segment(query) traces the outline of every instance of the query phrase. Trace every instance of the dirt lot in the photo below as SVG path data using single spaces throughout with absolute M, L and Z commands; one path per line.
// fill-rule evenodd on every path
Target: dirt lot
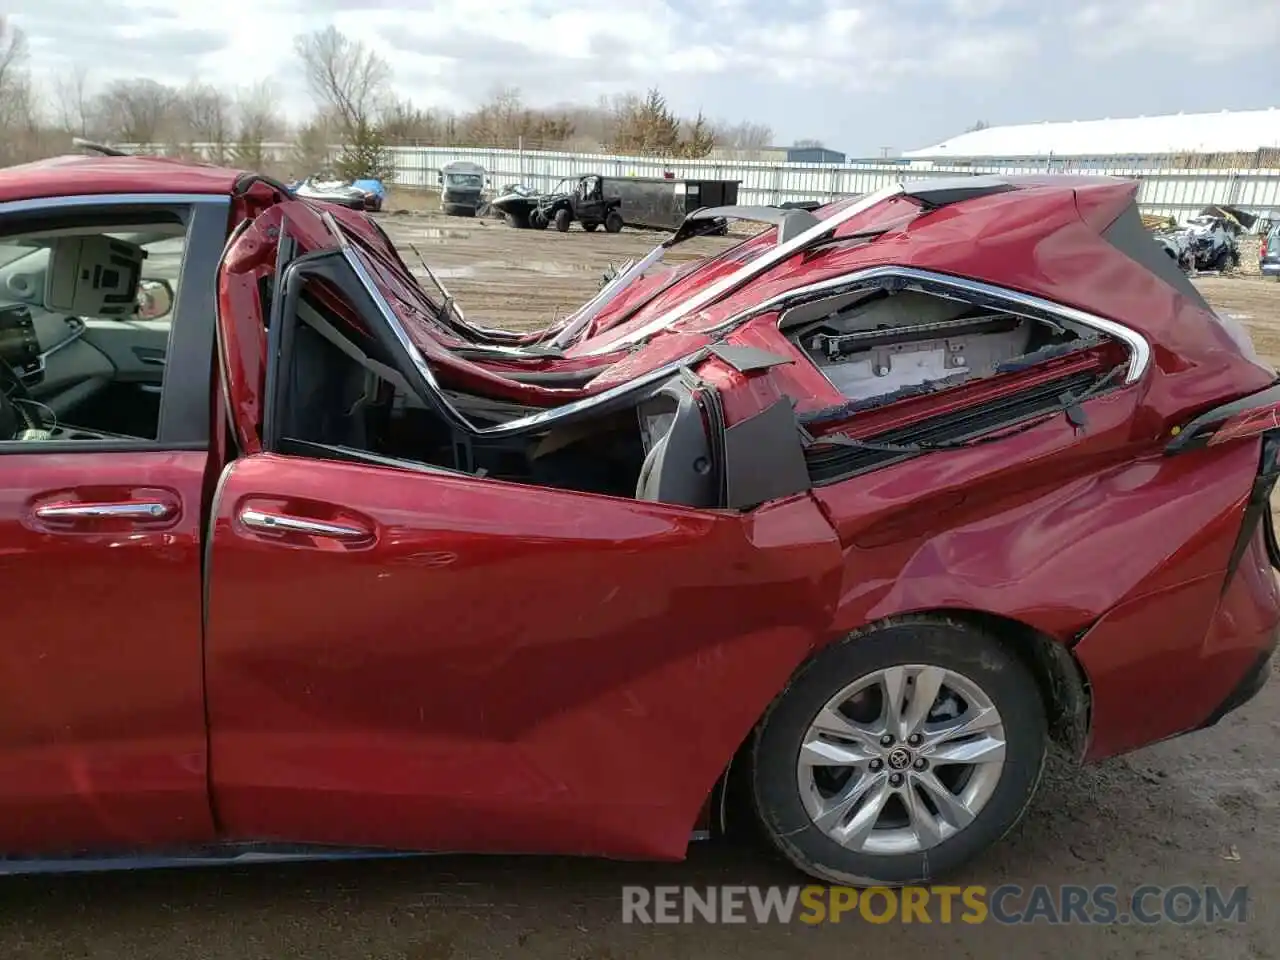
M 625 864 L 568 860 L 460 858 L 0 881 L 0 957 L 185 960 L 200 958 L 402 958 L 416 960 L 495 957 L 558 960 L 609 960 L 869 956 L 990 957 L 1197 958 L 1203 960 L 1280 957 L 1280 744 L 1280 682 L 1274 682 L 1258 699 L 1215 729 L 1080 772 L 1052 766 L 1031 813 L 1010 838 L 958 882 L 1037 884 L 1114 884 L 1124 893 L 1141 884 L 1249 885 L 1250 913 L 1247 923 L 1206 926 L 1009 927 L 862 925 L 858 920 L 836 926 L 625 926 L 620 923 L 620 884 L 793 884 L 795 875 L 754 849 L 700 844 L 684 864 Z M 646 252 L 658 235 L 517 232 L 498 223 L 425 217 L 386 217 L 397 243 L 415 243 L 474 317 L 509 324 L 544 322 L 591 295 L 605 266 Z M 1280 283 L 1212 278 L 1199 283 L 1220 310 L 1241 316 L 1271 361 L 1280 361 Z M 725 241 L 691 243 L 685 256 L 714 249 Z

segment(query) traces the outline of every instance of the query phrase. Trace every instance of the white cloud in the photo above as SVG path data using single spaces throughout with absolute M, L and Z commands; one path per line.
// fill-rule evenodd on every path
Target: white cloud
M 78 62 L 90 65 L 94 81 L 141 74 L 174 84 L 197 77 L 229 87 L 275 77 L 287 111 L 300 114 L 308 106 L 291 47 L 295 33 L 331 24 L 379 50 L 393 66 L 398 93 L 422 104 L 464 109 L 482 100 L 496 86 L 518 86 L 530 103 L 591 102 L 602 95 L 659 86 L 678 110 L 771 124 L 781 141 L 816 135 L 843 149 L 875 151 L 884 142 L 911 147 L 941 139 L 980 119 L 997 122 L 1280 105 L 1280 72 L 1270 65 L 1280 44 L 1280 3 L 1231 0 L 1207 8 L 1203 0 L 1127 0 L 1123 3 L 1046 4 L 1041 0 L 483 0 L 443 0 L 419 5 L 393 0 L 100 0 L 87 9 L 83 0 L 7 0 L 7 11 L 29 34 L 35 67 L 47 78 Z M 1205 82 L 1177 68 L 1183 61 L 1252 64 L 1261 83 Z
M 1201 0 L 1128 0 L 1124 3 L 1091 3 L 1077 9 L 1068 19 L 1075 31 L 1075 41 L 1086 55 L 1095 59 L 1109 59 L 1125 55 L 1162 54 L 1166 64 L 1182 58 L 1197 63 L 1226 62 L 1255 51 L 1269 50 L 1274 55 L 1280 39 L 1280 3 L 1229 0 L 1210 5 Z

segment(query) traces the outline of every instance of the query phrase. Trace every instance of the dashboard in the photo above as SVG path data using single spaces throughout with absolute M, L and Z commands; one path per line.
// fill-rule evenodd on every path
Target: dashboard
M 42 311 L 35 314 L 27 304 L 0 305 L 0 360 L 15 370 L 32 393 L 39 392 L 47 377 L 51 359 L 81 338 L 87 330 L 87 324 L 79 318 L 62 316 Z

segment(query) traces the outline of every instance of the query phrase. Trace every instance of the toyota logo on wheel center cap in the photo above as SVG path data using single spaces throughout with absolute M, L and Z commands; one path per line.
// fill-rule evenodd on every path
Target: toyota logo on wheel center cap
M 899 747 L 891 751 L 887 758 L 887 762 L 890 767 L 895 770 L 903 770 L 910 766 L 912 761 L 912 755 L 907 749 Z

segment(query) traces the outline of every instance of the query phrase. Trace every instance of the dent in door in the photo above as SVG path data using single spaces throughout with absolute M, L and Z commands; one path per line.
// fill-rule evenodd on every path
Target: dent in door
M 215 797 L 222 820 L 236 834 L 354 845 L 680 857 L 700 808 L 720 772 L 764 708 L 827 628 L 838 593 L 841 553 L 833 532 L 808 496 L 738 516 L 449 476 L 424 476 L 351 464 L 296 461 L 264 455 L 237 463 L 219 509 L 208 647 Z M 233 509 L 244 500 L 323 491 L 343 491 L 342 507 L 378 523 L 378 544 L 373 550 L 284 550 L 260 539 L 235 536 Z

